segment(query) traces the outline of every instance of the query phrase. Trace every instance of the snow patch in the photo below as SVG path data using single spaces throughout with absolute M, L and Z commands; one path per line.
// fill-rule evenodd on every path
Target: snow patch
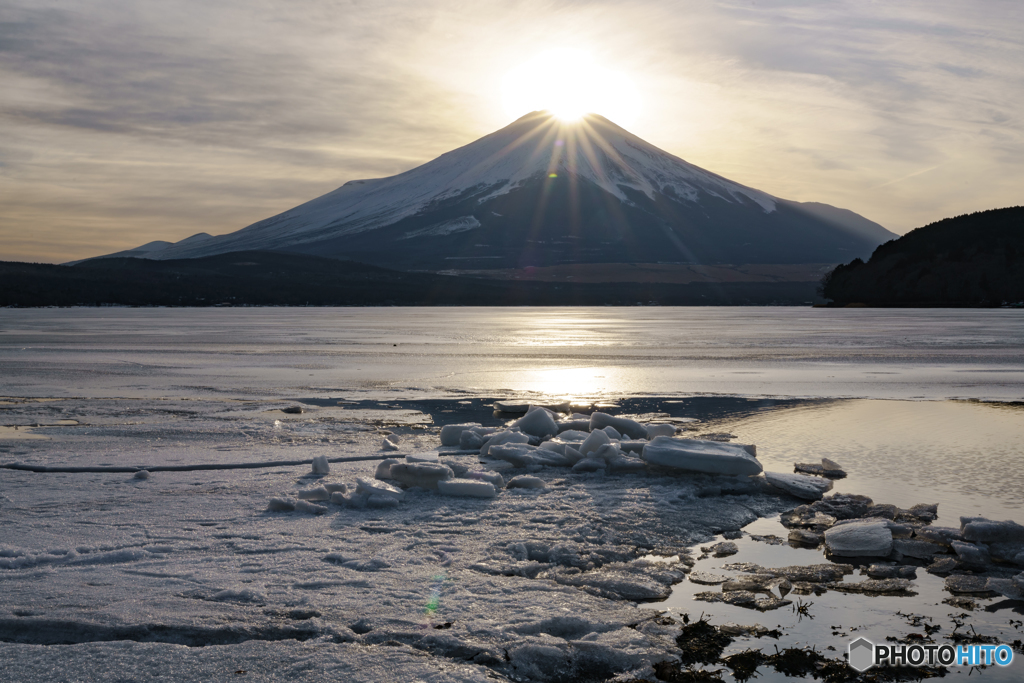
M 473 230 L 480 227 L 481 224 L 475 216 L 465 216 L 434 224 L 428 227 L 404 233 L 403 239 L 410 239 L 420 237 L 432 237 L 443 236 Z

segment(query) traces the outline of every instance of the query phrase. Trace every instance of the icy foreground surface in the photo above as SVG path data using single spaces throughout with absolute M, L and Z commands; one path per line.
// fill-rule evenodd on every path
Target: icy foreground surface
M 650 664 L 675 657 L 677 626 L 658 625 L 658 612 L 641 603 L 666 598 L 688 569 L 683 563 L 644 560 L 649 553 L 672 557 L 691 545 L 793 506 L 793 499 L 722 485 L 722 479 L 700 474 L 578 474 L 567 468 L 546 468 L 529 474 L 545 486 L 502 489 L 496 498 L 457 497 L 422 488 L 406 489 L 399 507 L 355 509 L 326 502 L 322 497 L 373 485 L 377 463 L 393 454 L 380 451 L 380 432 L 369 423 L 315 422 L 308 416 L 288 416 L 285 421 L 253 411 L 218 420 L 255 433 L 318 428 L 320 434 L 288 452 L 376 457 L 360 462 L 331 462 L 328 475 L 313 475 L 310 465 L 259 469 L 153 473 L 145 480 L 128 473 L 33 473 L 4 470 L 0 517 L 5 530 L 0 555 L 0 639 L 0 653 L 17 667 L 17 680 L 50 680 L 55 656 L 69 676 L 93 680 L 130 670 L 135 681 L 153 679 L 168 673 L 201 680 L 244 669 L 250 676 L 287 680 L 307 670 L 351 680 L 484 680 L 488 675 L 540 681 L 576 676 L 608 677 L 624 671 L 651 672 Z M 129 438 L 132 459 L 169 460 L 173 454 L 195 462 L 204 448 L 237 446 L 238 436 L 204 432 L 217 424 L 200 418 L 194 425 L 196 445 L 138 452 L 125 427 L 93 429 L 93 465 L 125 460 L 114 444 Z M 66 459 L 61 443 L 88 433 L 50 429 L 52 440 L 24 458 L 58 465 Z M 272 460 L 281 443 L 253 440 L 248 450 L 229 450 L 235 460 Z M 438 428 L 405 433 L 400 442 L 412 453 L 440 443 Z M 267 512 L 268 500 L 294 500 L 296 512 Z M 447 456 L 441 462 L 478 468 L 478 456 Z M 136 421 L 164 408 L 157 402 L 133 410 Z

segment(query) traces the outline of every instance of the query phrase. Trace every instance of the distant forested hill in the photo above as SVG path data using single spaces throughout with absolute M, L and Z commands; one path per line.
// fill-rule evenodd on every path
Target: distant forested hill
M 159 261 L 136 258 L 109 258 L 89 260 L 73 266 L 0 262 L 0 305 L 17 307 L 99 305 L 148 306 L 280 305 L 285 306 L 400 306 L 633 305 L 804 305 L 817 299 L 814 282 L 742 282 L 678 284 L 658 283 L 581 283 L 525 282 L 445 276 L 431 273 L 401 272 L 348 261 L 297 254 L 252 251 L 227 253 L 203 258 Z
M 858 259 L 836 268 L 823 281 L 822 294 L 836 305 L 859 303 L 871 306 L 926 306 L 985 307 L 1024 302 L 1024 206 L 990 210 L 946 219 L 914 230 L 877 248 L 866 263 Z

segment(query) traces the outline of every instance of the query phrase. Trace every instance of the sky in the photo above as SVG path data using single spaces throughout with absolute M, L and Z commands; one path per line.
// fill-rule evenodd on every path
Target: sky
M 225 234 L 324 194 L 350 180 L 397 174 L 505 126 L 520 115 L 509 102 L 507 76 L 559 49 L 585 55 L 613 78 L 602 79 L 605 100 L 631 103 L 623 126 L 653 144 L 698 166 L 785 199 L 823 202 L 851 209 L 899 234 L 944 217 L 1024 202 L 1024 4 L 1018 0 L 928 1 L 520 0 L 217 0 L 5 0 L 0 6 L 0 260 L 59 262 L 103 254 L 158 240 L 176 241 L 200 232 Z

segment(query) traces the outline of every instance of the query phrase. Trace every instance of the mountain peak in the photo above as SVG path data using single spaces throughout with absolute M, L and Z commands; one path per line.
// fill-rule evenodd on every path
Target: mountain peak
M 408 171 L 391 177 L 350 181 L 330 193 L 231 234 L 194 241 L 185 240 L 146 257 L 187 258 L 241 250 L 286 250 L 339 255 L 388 265 L 387 255 L 413 250 L 401 259 L 415 267 L 430 268 L 454 259 L 467 259 L 498 268 L 528 262 L 674 261 L 785 262 L 837 262 L 856 252 L 869 252 L 892 233 L 875 242 L 814 211 L 797 209 L 790 203 L 705 170 L 663 151 L 596 113 L 566 123 L 545 110 L 526 114 L 503 128 Z M 496 243 L 502 244 L 499 255 L 483 253 Z M 792 223 L 801 226 L 791 238 L 784 236 Z M 814 246 L 821 238 L 833 245 L 827 249 Z M 813 224 L 825 231 L 817 236 L 806 227 Z M 577 248 L 595 241 L 606 246 Z

